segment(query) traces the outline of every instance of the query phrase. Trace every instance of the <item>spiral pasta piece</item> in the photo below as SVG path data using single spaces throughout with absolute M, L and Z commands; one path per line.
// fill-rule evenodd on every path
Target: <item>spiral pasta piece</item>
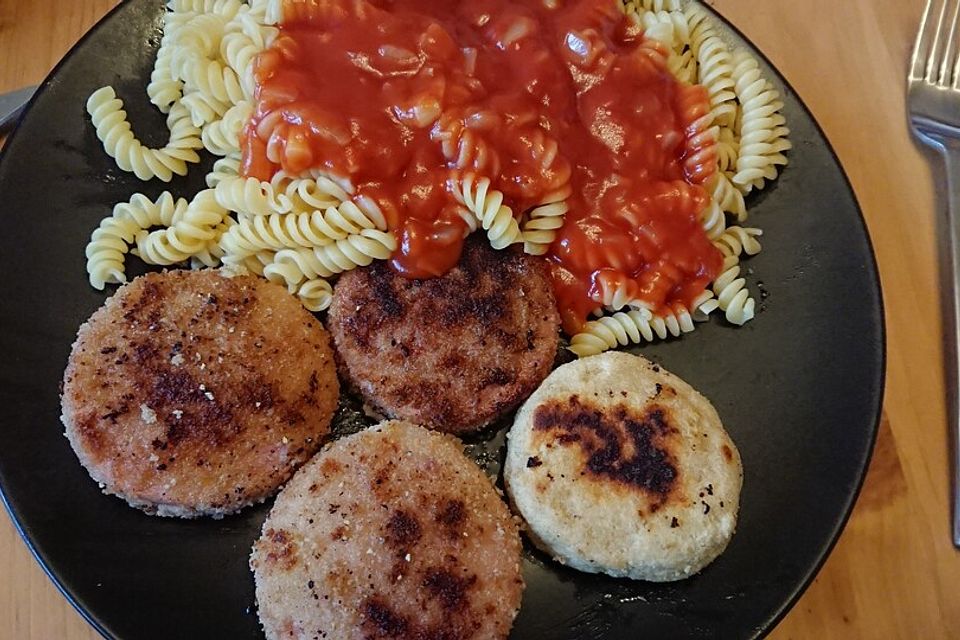
M 156 265 L 170 265 L 186 261 L 191 257 L 204 254 L 218 239 L 218 235 L 228 211 L 217 203 L 213 190 L 208 189 L 198 193 L 189 204 L 181 217 L 170 227 L 152 232 L 148 236 L 137 238 L 137 253 L 146 263 Z
M 634 20 L 644 27 L 644 33 L 646 37 L 654 39 L 662 43 L 671 49 L 678 52 L 683 49 L 684 45 L 690 41 L 690 32 L 687 18 L 683 12 L 676 10 L 645 10 L 639 13 L 631 14 Z
M 685 11 L 690 31 L 690 48 L 698 63 L 698 82 L 706 87 L 710 96 L 711 106 L 716 122 L 721 125 L 732 126 L 737 116 L 737 110 L 733 62 L 732 54 L 704 9 L 692 2 Z
M 265 25 L 275 25 L 280 23 L 284 18 L 283 12 L 284 0 L 250 0 L 251 13 L 260 14 Z
M 220 120 L 211 123 L 203 128 L 201 137 L 204 147 L 214 155 L 225 156 L 237 153 L 240 149 L 240 137 L 246 123 L 253 114 L 253 106 L 245 100 L 239 102 L 229 109 Z
M 597 287 L 597 295 L 592 299 L 602 306 L 598 311 L 601 317 L 604 311 L 619 311 L 625 307 L 629 306 L 635 309 L 651 309 L 648 304 L 636 298 L 637 287 L 623 276 L 621 272 L 610 270 L 604 270 L 595 275 L 595 280 Z
M 719 135 L 719 127 L 713 125 L 714 115 L 712 111 L 703 112 L 698 93 L 694 87 L 681 86 L 678 94 L 681 112 L 682 122 L 688 123 L 685 129 L 685 143 L 684 166 L 687 179 L 693 184 L 707 184 L 717 173 L 717 143 Z
M 738 226 L 732 226 L 719 236 L 714 243 L 721 251 L 725 257 L 730 256 L 740 257 L 742 255 L 752 256 L 760 253 L 762 247 L 757 238 L 763 235 L 762 230 L 757 228 L 746 228 Z
M 150 80 L 147 86 L 147 93 L 152 103 L 163 113 L 169 113 L 170 109 L 182 98 L 183 83 L 173 77 L 171 66 L 171 59 L 173 46 L 170 42 L 172 38 L 167 27 L 159 49 Z
M 624 11 L 627 13 L 638 13 L 646 11 L 652 11 L 656 12 L 667 11 L 676 11 L 681 9 L 680 0 L 631 0 L 623 4 Z
M 573 337 L 568 349 L 580 357 L 595 355 L 619 346 L 624 346 L 648 343 L 656 340 L 677 337 L 695 330 L 694 319 L 690 312 L 680 305 L 674 305 L 663 316 L 656 316 L 646 309 L 638 309 L 602 317 L 597 320 L 586 323 L 582 331 Z
M 693 312 L 692 315 L 693 319 L 698 322 L 704 322 L 708 320 L 711 313 L 719 308 L 719 302 L 712 290 L 706 289 L 696 298 L 692 305 Z
M 225 215 L 222 222 L 213 228 L 213 236 L 200 251 L 190 257 L 191 268 L 197 269 L 205 267 L 216 267 L 221 265 L 224 253 L 221 243 L 222 236 L 238 223 L 230 217 Z
M 140 237 L 146 235 L 148 229 L 155 226 L 169 226 L 182 216 L 187 207 L 187 201 L 183 199 L 175 200 L 169 192 L 163 192 L 157 200 L 151 200 L 142 194 L 135 194 L 129 202 L 120 203 L 115 206 L 111 215 L 103 219 L 97 229 L 93 232 L 86 248 L 87 268 L 90 283 L 95 289 L 103 290 L 106 284 L 121 284 L 126 282 L 124 263 L 130 245 L 134 244 Z
M 497 175 L 500 170 L 500 160 L 498 155 L 476 131 L 466 125 L 460 117 L 454 115 L 440 116 L 440 118 L 431 130 L 431 138 L 440 144 L 442 152 L 452 168 L 461 171 L 469 171 L 486 174 Z
M 269 251 L 263 251 L 248 257 L 238 262 L 233 262 L 226 254 L 223 258 L 223 267 L 229 271 L 240 273 L 247 273 L 262 277 L 264 276 L 264 268 L 274 262 L 275 256 L 275 252 Z
M 719 308 L 723 311 L 728 322 L 740 326 L 753 319 L 755 312 L 755 301 L 750 295 L 746 285 L 746 280 L 740 276 L 741 271 L 738 256 L 730 255 L 725 258 L 723 270 L 712 285 L 713 290 L 717 297 Z
M 352 235 L 333 244 L 322 247 L 280 250 L 275 254 L 271 263 L 264 266 L 263 275 L 272 281 L 286 284 L 289 290 L 294 291 L 305 281 L 317 278 L 327 278 L 358 267 L 367 266 L 375 260 L 387 260 L 398 245 L 393 233 L 372 229 L 364 229 L 361 233 Z
M 314 312 L 319 312 L 327 309 L 331 305 L 333 294 L 332 288 L 329 282 L 323 279 L 318 278 L 316 279 L 308 280 L 298 287 L 296 294 L 305 308 Z
M 735 54 L 735 92 L 741 106 L 739 131 L 740 135 L 740 145 L 735 174 L 731 181 L 745 194 L 757 188 L 762 188 L 767 180 L 776 179 L 780 167 L 786 165 L 787 159 L 783 153 L 793 147 L 788 139 L 789 130 L 785 125 L 785 119 L 780 112 L 784 106 L 777 91 L 761 74 L 758 62 L 750 55 L 742 51 Z
M 241 157 L 236 154 L 232 154 L 225 157 L 218 159 L 214 164 L 211 172 L 207 174 L 205 181 L 208 188 L 214 188 L 223 181 L 239 177 L 241 169 Z
M 234 18 L 245 5 L 239 0 L 172 0 L 169 4 L 171 10 L 178 13 L 184 13 L 188 12 L 206 14 L 216 14 L 228 20 Z
M 121 170 L 133 173 L 142 180 L 157 178 L 169 183 L 173 175 L 186 175 L 188 163 L 199 163 L 199 157 L 194 150 L 203 146 L 198 136 L 200 131 L 191 125 L 179 103 L 175 104 L 168 115 L 167 124 L 170 134 L 170 141 L 163 149 L 151 149 L 143 145 L 134 135 L 122 102 L 116 95 L 112 87 L 107 86 L 95 91 L 88 100 L 87 107 L 98 137 L 102 141 L 104 149 L 115 161 Z
M 736 188 L 724 172 L 718 172 L 715 177 L 715 181 L 712 193 L 712 198 L 720 207 L 725 212 L 732 214 L 738 222 L 742 222 L 746 220 L 748 215 L 743 193 Z
M 194 126 L 202 127 L 223 117 L 230 107 L 246 98 L 236 72 L 220 60 L 220 47 L 228 23 L 236 14 L 227 13 L 221 14 L 210 12 L 195 14 L 189 13 L 183 14 L 190 17 L 176 31 L 171 43 L 175 46 L 169 62 L 172 79 L 183 82 L 183 96 L 181 102 L 189 113 Z
M 213 60 L 219 53 L 219 47 L 227 25 L 229 17 L 210 12 L 196 13 L 198 12 L 182 12 L 184 18 L 182 23 L 176 31 L 174 42 L 177 46 L 171 62 L 175 78 L 188 82 L 191 78 L 190 67 L 199 58 Z
M 490 179 L 485 177 L 477 179 L 474 174 L 469 173 L 461 178 L 454 178 L 449 181 L 450 188 L 456 200 L 476 216 L 479 224 L 487 233 L 492 246 L 496 249 L 503 249 L 515 243 L 523 242 L 523 234 L 510 208 L 504 205 L 502 192 L 490 189 Z
M 351 199 L 352 187 L 350 191 L 345 190 L 340 184 L 331 178 L 324 175 L 306 178 L 291 178 L 281 171 L 275 175 L 270 184 L 276 194 L 278 204 L 283 212 L 307 212 L 336 206 Z M 379 207 L 370 198 L 362 197 L 364 208 L 375 209 L 379 212 Z
M 278 212 L 283 212 L 283 208 L 278 201 L 271 185 L 252 177 L 237 176 L 231 178 L 227 177 L 219 181 L 215 187 L 215 194 L 216 200 L 222 207 L 242 215 L 257 216 L 265 216 Z
M 565 216 L 569 210 L 567 200 L 571 194 L 571 189 L 568 184 L 561 189 L 555 191 L 545 196 L 542 202 L 528 212 L 522 227 L 522 237 L 525 253 L 532 255 L 545 255 L 556 237 L 557 232 L 563 225 Z
M 317 225 L 311 222 L 311 218 L 323 216 L 321 212 L 317 211 L 312 214 L 274 214 L 243 219 L 221 238 L 221 246 L 224 252 L 226 261 L 233 263 L 243 262 L 249 256 L 265 251 L 275 251 L 286 248 L 323 246 L 335 241 L 331 238 L 317 231 Z
M 191 121 L 195 127 L 201 128 L 223 117 L 230 107 L 228 102 L 217 100 L 214 96 L 198 91 L 191 91 L 187 90 L 180 102 L 188 111 Z
M 732 128 L 724 126 L 721 126 L 718 139 L 717 148 L 718 166 L 719 170 L 730 178 L 736 170 L 736 165 L 739 154 L 739 150 L 740 144 Z
M 221 243 L 228 260 L 235 263 L 244 260 L 249 256 L 264 251 L 276 251 L 289 248 L 310 248 L 326 246 L 367 230 L 387 231 L 386 221 L 376 207 L 372 215 L 352 201 L 347 201 L 336 207 L 330 207 L 322 211 L 257 216 L 243 219 L 223 237 Z
M 356 199 L 343 202 L 337 207 L 330 207 L 325 211 L 320 223 L 320 229 L 331 238 L 339 240 L 345 238 L 349 235 L 360 233 L 364 230 L 372 230 L 387 231 L 387 221 L 379 207 L 374 200 L 361 194 Z
M 542 204 L 534 208 L 529 212 L 528 217 L 522 228 L 522 238 L 525 253 L 532 255 L 545 255 L 556 237 L 557 232 L 563 225 L 564 217 L 570 208 L 564 200 L 555 203 Z
M 270 47 L 280 32 L 278 28 L 264 25 L 264 17 L 251 9 L 239 13 L 226 27 L 220 46 L 220 56 L 237 75 L 245 95 L 248 100 L 254 97 L 255 81 L 253 70 L 254 59 L 261 51 Z
M 689 84 L 693 84 L 697 83 L 698 71 L 697 62 L 690 49 L 685 49 L 680 52 L 672 52 L 667 62 L 669 70 L 678 80 Z
M 722 208 L 716 199 L 712 198 L 700 215 L 701 222 L 706 235 L 711 240 L 716 240 L 720 238 L 726 229 L 726 216 Z
M 244 92 L 237 74 L 233 69 L 217 60 L 196 59 L 188 67 L 191 75 L 185 81 L 185 85 L 191 90 L 224 105 L 235 105 L 245 100 L 247 96 Z

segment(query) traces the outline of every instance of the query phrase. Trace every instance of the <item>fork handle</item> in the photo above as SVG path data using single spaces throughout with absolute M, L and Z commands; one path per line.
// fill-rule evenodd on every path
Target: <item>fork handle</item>
M 951 443 L 950 469 L 952 509 L 952 533 L 955 547 L 960 549 L 960 140 L 943 140 L 942 150 L 945 162 L 947 179 L 947 218 L 944 225 L 947 230 L 947 245 L 941 253 L 947 262 L 941 266 L 945 281 L 943 305 L 944 315 L 945 358 L 948 423 Z

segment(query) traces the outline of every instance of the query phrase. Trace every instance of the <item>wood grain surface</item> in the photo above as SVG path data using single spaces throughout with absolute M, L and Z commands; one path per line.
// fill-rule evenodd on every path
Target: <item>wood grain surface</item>
M 866 484 L 848 526 L 815 582 L 772 634 L 775 639 L 809 639 L 960 638 L 960 556 L 950 542 L 947 443 L 936 259 L 938 210 L 928 156 L 913 143 L 907 129 L 904 99 L 906 64 L 924 1 L 830 0 L 715 0 L 714 6 L 747 34 L 787 77 L 812 110 L 836 148 L 863 207 L 878 256 L 885 295 L 888 336 L 888 367 L 884 422 Z M 39 82 L 70 47 L 116 0 L 0 0 L 0 92 Z M 78 640 L 98 637 L 53 587 L 3 514 L 0 518 L 0 640 Z

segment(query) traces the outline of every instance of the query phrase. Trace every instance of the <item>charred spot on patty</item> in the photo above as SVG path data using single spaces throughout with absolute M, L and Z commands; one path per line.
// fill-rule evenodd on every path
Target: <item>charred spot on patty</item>
M 386 535 L 385 539 L 388 545 L 396 549 L 405 551 L 419 540 L 422 534 L 420 524 L 416 517 L 412 514 L 403 510 L 397 510 L 391 516 L 386 525 Z
M 446 529 L 447 535 L 453 538 L 458 538 L 461 534 L 462 524 L 466 517 L 464 501 L 457 499 L 448 499 L 443 504 L 436 516 L 436 522 Z
M 380 598 L 376 597 L 367 600 L 361 608 L 366 621 L 364 627 L 370 632 L 377 633 L 372 637 L 399 638 L 405 638 L 409 625 L 407 618 L 396 613 Z
M 267 562 L 284 571 L 288 571 L 294 568 L 298 563 L 297 554 L 297 547 L 288 531 L 283 530 L 268 529 L 259 542 L 262 547 L 262 552 Z
M 442 567 L 432 567 L 426 570 L 422 584 L 434 599 L 439 601 L 444 610 L 449 611 L 459 610 L 465 607 L 467 599 L 467 591 L 477 582 L 477 575 L 472 575 L 465 577 L 459 577 L 446 568 Z
M 722 454 L 725 460 L 729 463 L 733 461 L 733 452 L 731 448 L 727 444 L 723 444 L 721 448 Z
M 665 502 L 677 484 L 679 473 L 670 448 L 675 445 L 671 440 L 679 431 L 670 424 L 669 411 L 664 407 L 652 405 L 639 415 L 624 405 L 601 409 L 572 395 L 565 401 L 552 401 L 538 406 L 534 413 L 534 430 L 546 433 L 560 445 L 577 445 L 584 455 L 583 469 L 586 475 L 607 480 L 642 490 L 653 498 L 653 511 Z

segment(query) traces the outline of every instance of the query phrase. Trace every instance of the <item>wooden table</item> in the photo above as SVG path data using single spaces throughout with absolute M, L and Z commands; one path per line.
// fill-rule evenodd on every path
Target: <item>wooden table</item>
M 923 0 L 806 0 L 714 0 L 715 7 L 742 29 L 773 61 L 803 97 L 828 134 L 850 176 L 867 219 L 880 264 L 889 336 L 885 416 L 870 472 L 850 523 L 816 581 L 772 635 L 776 639 L 933 638 L 960 637 L 960 556 L 950 542 L 944 380 L 941 371 L 941 330 L 938 308 L 934 189 L 927 160 L 911 139 L 906 126 L 903 88 L 907 62 Z M 91 25 L 115 4 L 115 0 L 0 0 L 0 92 L 38 81 Z M 72 640 L 98 637 L 60 595 L 29 554 L 6 517 L 0 515 L 0 640 Z

